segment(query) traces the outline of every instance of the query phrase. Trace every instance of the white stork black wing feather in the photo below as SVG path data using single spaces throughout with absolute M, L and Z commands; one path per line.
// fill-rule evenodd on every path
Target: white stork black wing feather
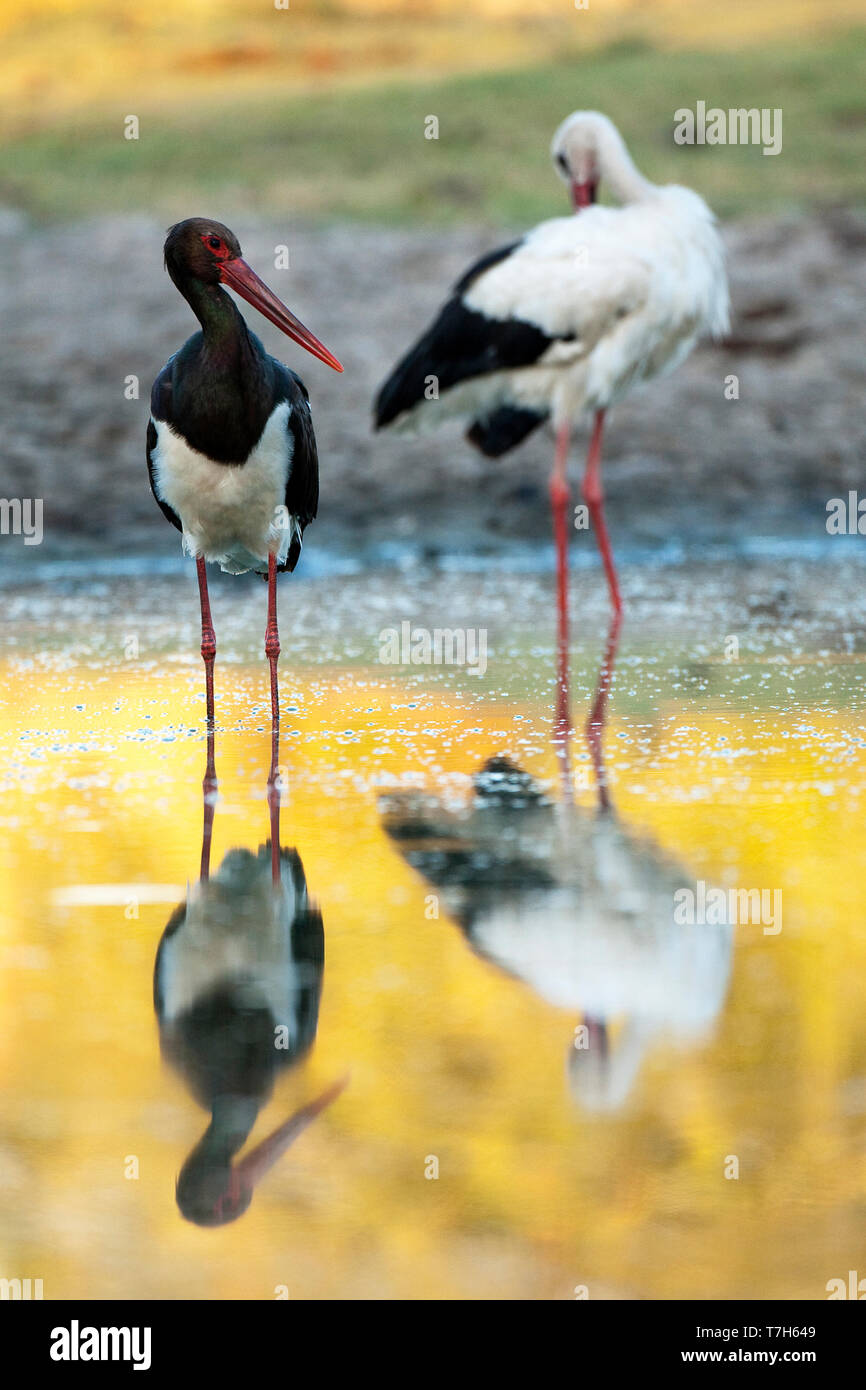
M 467 304 L 466 295 L 483 275 L 515 254 L 524 243 L 517 241 L 486 254 L 464 273 L 433 324 L 404 357 L 381 388 L 375 404 L 375 426 L 380 429 L 411 412 L 428 398 L 432 381 L 438 394 L 445 392 L 463 382 L 536 363 L 555 341 L 535 323 L 515 317 L 497 318 Z M 526 410 L 507 404 L 498 406 L 477 419 L 468 430 L 468 438 L 484 452 L 496 456 L 516 444 L 545 418 L 546 411 Z
M 696 250 L 671 242 L 671 224 L 690 194 L 674 188 L 650 209 L 646 205 L 617 209 L 593 205 L 577 217 L 559 218 L 540 224 L 520 241 L 484 257 L 464 275 L 432 326 L 401 361 L 380 391 L 375 408 L 376 427 L 426 428 L 458 415 L 469 421 L 468 439 L 484 452 L 496 456 L 517 443 L 550 414 L 560 421 L 613 403 L 636 381 L 658 374 L 680 360 L 700 333 L 711 329 L 719 316 L 712 295 L 713 275 L 704 273 L 704 261 L 711 263 L 716 236 L 706 209 L 697 219 Z

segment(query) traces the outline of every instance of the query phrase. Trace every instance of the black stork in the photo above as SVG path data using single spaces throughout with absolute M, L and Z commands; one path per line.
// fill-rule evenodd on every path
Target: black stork
M 567 722 L 568 578 L 568 453 L 572 423 L 586 412 L 594 421 L 581 489 L 601 554 L 617 625 L 621 614 L 620 592 L 605 520 L 601 474 L 601 444 L 605 412 L 638 383 L 676 367 L 702 335 L 718 336 L 727 330 L 729 303 L 722 244 L 711 211 L 697 193 L 677 185 L 654 185 L 638 171 L 615 125 L 602 113 L 578 110 L 562 122 L 550 148 L 556 170 L 569 187 L 575 215 L 542 222 L 519 240 L 488 253 L 464 273 L 435 320 L 392 371 L 374 404 L 374 427 L 425 431 L 452 417 L 468 420 L 467 440 L 488 457 L 500 457 L 549 419 L 557 436 L 550 488 L 557 557 L 559 687 L 558 722 Z M 606 185 L 621 206 L 601 206 L 595 201 L 600 185 Z
M 166 270 L 202 326 L 168 361 L 153 384 L 147 439 L 147 461 L 153 495 L 167 519 L 182 532 L 184 550 L 196 559 L 200 598 L 208 728 L 214 723 L 213 671 L 216 649 L 205 568 L 208 561 L 235 575 L 253 570 L 267 577 L 269 591 L 265 649 L 270 665 L 272 719 L 279 723 L 277 664 L 280 649 L 276 602 L 276 573 L 296 569 L 305 528 L 316 516 L 318 500 L 318 460 L 308 394 L 299 376 L 267 353 L 223 287 L 231 288 L 298 344 L 340 373 L 343 366 L 271 291 L 243 259 L 238 239 L 226 226 L 212 219 L 195 217 L 170 227 L 164 249 Z
M 217 1226 L 237 1219 L 249 1206 L 256 1186 L 304 1129 L 341 1094 L 349 1078 L 338 1080 L 312 1101 L 302 1106 L 244 1156 L 236 1160 L 272 1092 L 277 1075 L 297 1066 L 309 1055 L 316 1037 L 324 971 L 324 932 L 321 913 L 310 897 L 302 861 L 296 850 L 280 845 L 280 804 L 272 768 L 269 782 L 270 840 L 255 853 L 245 848 L 230 848 L 214 875 L 209 868 L 215 804 L 205 776 L 200 879 L 168 921 L 159 944 L 154 967 L 153 989 L 162 1056 L 182 1075 L 194 1097 L 212 1114 L 208 1128 L 183 1163 L 175 1189 L 181 1215 L 200 1226 Z

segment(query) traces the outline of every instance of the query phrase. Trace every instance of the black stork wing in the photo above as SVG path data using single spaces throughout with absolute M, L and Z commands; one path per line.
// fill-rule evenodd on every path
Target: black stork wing
M 430 377 L 435 377 L 440 393 L 462 381 L 505 369 L 531 365 L 541 357 L 553 340 L 536 325 L 516 318 L 496 319 L 466 306 L 464 295 L 481 275 L 513 254 L 524 242 L 517 241 L 487 254 L 468 269 L 455 286 L 451 296 L 432 325 L 398 364 L 379 392 L 374 409 L 375 427 L 381 429 L 424 400 Z M 528 433 L 542 417 L 533 415 L 533 421 L 524 432 Z
M 171 414 L 173 356 L 165 365 L 154 382 L 151 394 L 151 417 L 148 422 L 146 441 L 146 453 L 149 479 L 152 492 L 156 501 L 167 520 L 179 530 L 183 530 L 181 520 L 170 506 L 158 495 L 155 484 L 154 465 L 154 454 L 157 444 L 157 435 L 154 420 L 170 420 Z
M 304 529 L 317 515 L 319 490 L 318 457 L 308 393 L 300 377 L 280 363 L 275 363 L 277 374 L 275 404 L 284 399 L 291 407 L 287 425 L 293 447 L 285 494 L 285 507 L 293 533 L 285 563 L 279 567 L 281 571 L 294 571 L 300 556 Z

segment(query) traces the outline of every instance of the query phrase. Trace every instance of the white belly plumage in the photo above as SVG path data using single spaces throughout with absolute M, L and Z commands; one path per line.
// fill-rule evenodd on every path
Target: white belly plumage
M 299 523 L 285 511 L 286 487 L 292 463 L 293 438 L 288 428 L 291 405 L 283 401 L 274 409 L 254 449 L 243 464 L 219 464 L 193 448 L 164 421 L 153 421 L 158 438 L 152 457 L 155 493 L 175 512 L 182 524 L 184 550 L 190 555 L 201 556 L 231 573 L 267 569 L 268 553 L 275 553 L 279 564 L 284 562 Z
M 293 1042 L 297 1037 L 296 1008 L 301 988 L 310 982 L 302 967 L 294 958 L 291 945 L 292 925 L 296 912 L 306 905 L 306 893 L 299 903 L 289 864 L 281 863 L 281 886 L 275 891 L 271 879 L 270 852 L 264 857 L 239 848 L 228 852 L 217 874 L 209 881 L 196 884 L 189 890 L 185 920 L 162 947 L 159 962 L 160 1015 L 165 1024 L 172 1024 L 215 991 L 224 989 L 246 998 L 254 1007 L 268 1007 L 276 1023 L 287 1027 Z

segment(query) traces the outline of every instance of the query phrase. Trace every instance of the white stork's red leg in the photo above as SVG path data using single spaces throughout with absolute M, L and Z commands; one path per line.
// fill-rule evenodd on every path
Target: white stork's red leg
M 600 808 L 607 811 L 610 807 L 610 801 L 606 771 L 603 756 L 603 739 L 609 695 L 618 645 L 622 614 L 620 609 L 614 612 L 608 634 L 603 663 L 598 677 L 593 705 L 586 723 L 586 737 L 595 772 L 597 790 Z
M 558 621 L 557 644 L 557 700 L 556 731 L 559 738 L 567 740 L 570 724 L 568 691 L 569 687 L 568 618 L 568 507 L 570 492 L 567 477 L 567 463 L 570 434 L 569 423 L 564 423 L 557 429 L 554 467 L 550 482 L 550 495 L 552 507 L 557 561 L 557 607 Z
M 198 556 L 196 561 L 201 611 L 201 654 L 205 664 L 206 684 L 206 701 L 208 732 L 208 770 L 206 777 L 213 777 L 213 753 L 214 693 L 213 673 L 216 650 L 216 644 L 210 609 L 205 560 L 203 556 Z
M 276 582 L 277 578 L 276 559 L 273 553 L 268 554 L 268 615 L 265 639 L 265 652 L 269 660 L 270 668 L 272 718 L 273 726 L 279 725 L 279 706 L 277 672 L 277 662 L 281 650 L 278 630 L 276 598 Z
M 611 600 L 616 614 L 622 614 L 622 605 L 617 578 L 604 515 L 604 495 L 601 479 L 601 445 L 605 410 L 596 411 L 593 430 L 582 485 L 582 494 L 589 510 L 608 582 Z

